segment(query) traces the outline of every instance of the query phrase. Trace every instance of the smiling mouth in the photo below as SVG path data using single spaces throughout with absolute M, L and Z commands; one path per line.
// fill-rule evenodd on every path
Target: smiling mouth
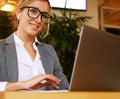
M 33 29 L 39 29 L 39 26 L 34 24 L 29 24 L 31 25 Z

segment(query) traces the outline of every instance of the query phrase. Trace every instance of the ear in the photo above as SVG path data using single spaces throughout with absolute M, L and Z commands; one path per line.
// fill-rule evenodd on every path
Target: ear
M 16 9 L 16 17 L 18 21 L 20 19 L 20 15 L 21 13 L 20 9 Z

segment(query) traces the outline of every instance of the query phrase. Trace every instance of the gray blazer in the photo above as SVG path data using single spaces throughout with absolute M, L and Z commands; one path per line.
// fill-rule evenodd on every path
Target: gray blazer
M 7 38 L 0 41 L 0 81 L 3 81 L 14 82 L 18 81 L 18 62 L 17 57 L 15 44 L 13 34 L 11 35 Z M 42 43 L 40 44 L 36 44 L 38 48 L 41 58 L 43 66 L 45 70 L 46 74 L 52 74 L 59 78 L 62 81 L 60 85 L 60 89 L 68 89 L 69 85 L 67 80 L 64 74 L 63 73 L 62 69 L 57 56 L 55 51 L 53 47 L 52 46 L 47 44 Z M 48 90 L 52 88 L 51 86 L 47 88 Z

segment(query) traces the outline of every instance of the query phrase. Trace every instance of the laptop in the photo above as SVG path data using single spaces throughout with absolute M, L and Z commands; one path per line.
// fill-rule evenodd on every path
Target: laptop
M 92 27 L 84 25 L 82 28 L 80 35 L 80 38 L 74 64 L 71 81 L 69 91 L 120 91 L 120 37 L 110 33 L 102 31 Z
M 95 28 L 85 25 L 84 24 L 81 30 L 80 37 L 77 50 L 76 53 L 73 69 L 70 83 L 69 90 L 47 90 L 44 91 L 42 90 L 38 92 L 62 92 L 81 91 L 120 91 L 120 36 L 117 36 L 113 34 L 99 30 Z

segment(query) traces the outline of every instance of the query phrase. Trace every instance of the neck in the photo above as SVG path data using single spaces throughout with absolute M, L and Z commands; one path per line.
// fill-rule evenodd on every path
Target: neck
M 35 36 L 32 36 L 25 33 L 21 33 L 18 31 L 17 30 L 16 35 L 24 42 L 25 46 L 26 44 L 30 45 L 34 42 L 35 38 Z

